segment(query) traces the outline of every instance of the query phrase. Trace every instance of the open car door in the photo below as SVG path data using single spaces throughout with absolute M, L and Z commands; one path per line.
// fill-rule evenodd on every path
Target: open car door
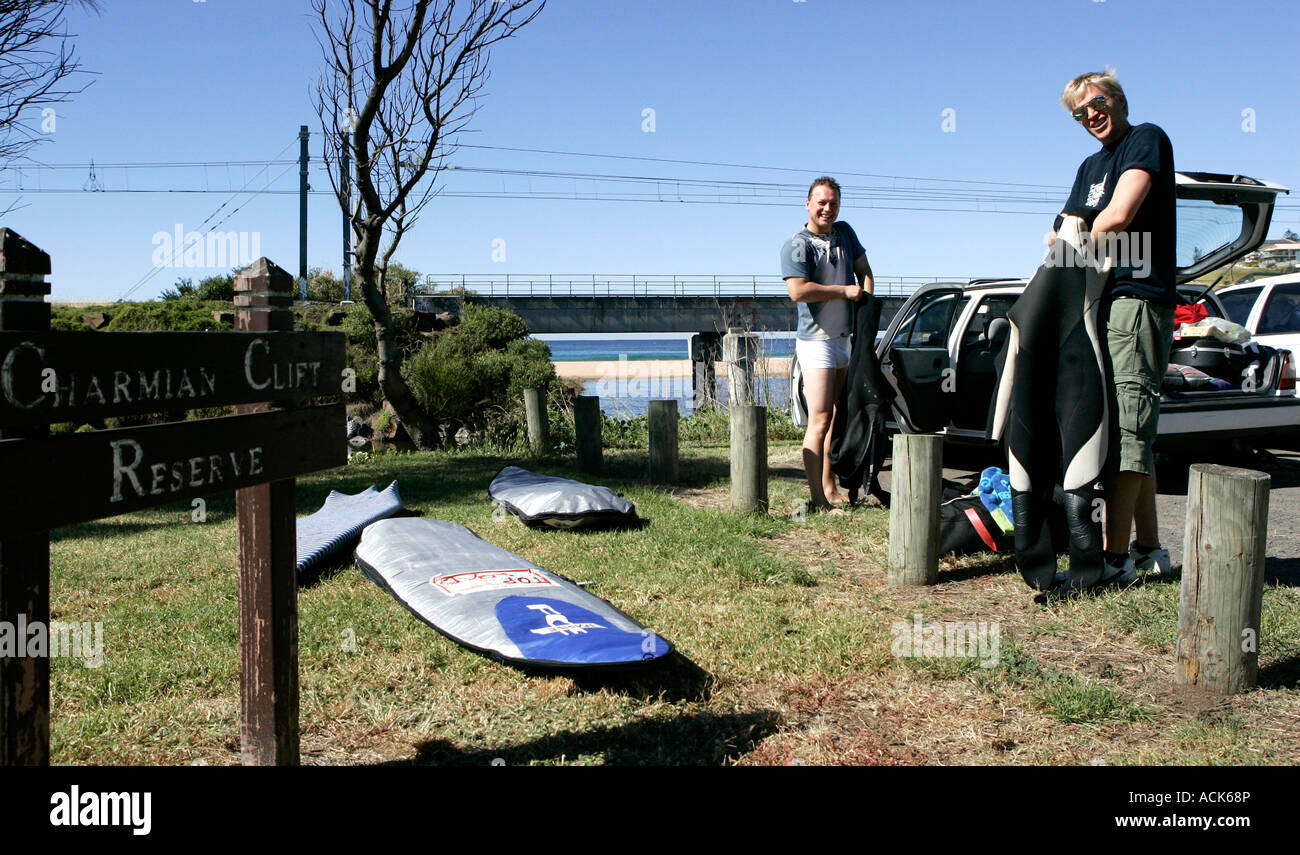
M 1178 172 L 1176 177 L 1177 212 L 1176 251 L 1177 280 L 1180 284 L 1234 261 L 1258 247 L 1266 237 L 1277 196 L 1290 191 L 1281 185 L 1238 175 L 1200 172 Z
M 880 361 L 881 372 L 894 391 L 893 412 L 895 420 L 904 432 L 933 432 L 945 429 L 950 422 L 956 385 L 948 347 L 952 325 L 964 300 L 963 287 L 954 285 L 938 284 L 923 287 L 902 308 L 887 332 Z

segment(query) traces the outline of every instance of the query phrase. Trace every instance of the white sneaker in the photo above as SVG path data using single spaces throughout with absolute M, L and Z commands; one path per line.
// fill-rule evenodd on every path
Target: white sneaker
M 1171 573 L 1171 559 L 1168 550 L 1158 547 L 1145 551 L 1140 550 L 1135 540 L 1131 545 L 1129 552 L 1136 568 L 1142 570 L 1147 571 L 1156 576 L 1169 577 Z

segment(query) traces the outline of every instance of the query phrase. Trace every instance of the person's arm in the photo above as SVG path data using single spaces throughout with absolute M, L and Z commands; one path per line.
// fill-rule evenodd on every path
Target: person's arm
M 856 301 L 864 292 L 863 285 L 825 285 L 799 277 L 786 277 L 785 280 L 790 298 L 796 302 L 824 302 L 837 299 L 845 299 Z
M 866 294 L 872 294 L 874 290 L 874 281 L 871 269 L 865 253 L 856 258 L 854 264 L 854 270 L 858 283 Z
M 1120 175 L 1109 203 L 1097 216 L 1093 223 L 1091 236 L 1096 246 L 1104 233 L 1114 234 L 1125 230 L 1132 221 L 1152 187 L 1152 174 L 1144 169 L 1130 168 Z

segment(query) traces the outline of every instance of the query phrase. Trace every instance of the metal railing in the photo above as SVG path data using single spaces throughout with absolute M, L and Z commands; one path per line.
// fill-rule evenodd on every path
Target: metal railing
M 479 296 L 498 297 L 778 297 L 788 293 L 783 279 L 776 275 L 730 275 L 708 274 L 693 275 L 585 274 L 429 274 L 416 287 L 416 295 L 444 295 L 469 292 Z M 873 278 L 877 296 L 908 296 L 922 285 L 937 281 L 967 281 L 967 277 L 922 277 L 881 276 Z

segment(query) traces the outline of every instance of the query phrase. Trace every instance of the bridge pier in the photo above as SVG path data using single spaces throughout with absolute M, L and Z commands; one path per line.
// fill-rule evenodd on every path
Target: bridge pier
M 717 332 L 700 332 L 692 335 L 690 342 L 690 356 L 692 361 L 694 390 L 694 410 L 712 409 L 717 408 L 715 363 L 722 359 L 722 334 Z

